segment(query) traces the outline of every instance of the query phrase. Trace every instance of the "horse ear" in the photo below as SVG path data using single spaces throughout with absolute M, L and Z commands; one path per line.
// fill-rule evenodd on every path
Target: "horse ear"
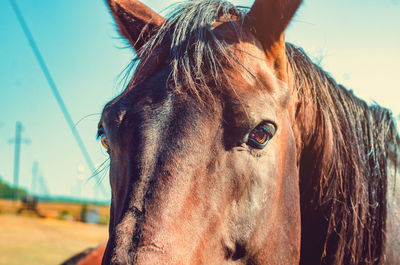
M 289 24 L 293 17 L 296 11 L 302 2 L 302 0 L 256 0 L 253 5 L 248 15 L 256 31 L 257 36 L 267 44 L 271 45 L 273 42 L 280 41 L 285 29 Z
M 255 29 L 255 33 L 257 37 L 262 43 L 265 49 L 267 56 L 274 60 L 274 66 L 283 80 L 286 70 L 284 61 L 285 55 L 285 48 L 284 31 L 289 24 L 298 8 L 302 2 L 302 0 L 256 0 L 248 14 L 247 18 L 249 19 L 251 26 Z
M 136 0 L 107 0 L 107 3 L 117 23 L 120 32 L 124 37 L 128 39 L 134 49 L 137 51 L 155 34 L 166 20 L 148 7 Z

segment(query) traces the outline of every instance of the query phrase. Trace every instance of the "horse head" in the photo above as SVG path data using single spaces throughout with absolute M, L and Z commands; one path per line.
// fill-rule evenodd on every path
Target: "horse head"
M 257 0 L 249 11 L 239 9 L 223 1 L 192 1 L 182 7 L 167 20 L 135 0 L 109 0 L 108 4 L 122 34 L 135 50 L 140 60 L 131 81 L 124 91 L 105 106 L 99 126 L 98 134 L 110 156 L 110 181 L 112 189 L 110 236 L 102 264 L 257 264 L 297 264 L 300 257 L 300 213 L 298 156 L 294 122 L 296 103 L 285 51 L 284 32 L 302 1 Z

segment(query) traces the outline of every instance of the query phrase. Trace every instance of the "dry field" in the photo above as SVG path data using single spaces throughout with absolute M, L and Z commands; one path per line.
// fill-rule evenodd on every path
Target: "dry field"
M 2 214 L 0 216 L 0 264 L 9 265 L 55 265 L 60 263 L 69 257 L 89 247 L 95 246 L 107 240 L 108 227 L 104 226 L 87 224 L 78 222 L 64 221 L 52 219 L 43 219 L 25 216 Z
M 38 208 L 41 213 L 48 218 L 40 218 L 34 217 L 32 213 L 25 213 L 22 215 L 16 215 L 15 213 L 19 206 L 17 204 L 7 201 L 0 201 L 0 265 L 55 265 L 60 263 L 71 256 L 89 247 L 94 247 L 107 240 L 108 232 L 108 225 L 95 225 L 72 221 L 64 221 L 56 219 L 62 211 L 67 211 L 73 217 L 79 217 L 81 208 L 80 204 L 52 203 L 40 203 Z M 101 216 L 108 215 L 108 207 L 104 206 L 97 206 L 89 205 L 88 209 L 95 208 L 99 210 Z
M 63 212 L 66 213 L 75 220 L 80 220 L 80 215 L 82 208 L 82 204 L 78 203 L 73 203 L 51 202 L 42 202 L 40 201 L 37 207 L 40 213 L 41 214 L 48 218 L 59 219 Z M 18 209 L 22 206 L 22 202 L 16 202 L 9 200 L 0 200 L 0 213 L 12 214 L 16 213 Z M 98 210 L 100 216 L 100 220 L 104 223 L 108 223 L 107 221 L 109 218 L 109 207 L 104 205 L 96 205 L 88 204 L 87 207 L 88 210 L 94 209 Z M 23 215 L 32 215 L 32 213 L 27 211 L 23 211 Z

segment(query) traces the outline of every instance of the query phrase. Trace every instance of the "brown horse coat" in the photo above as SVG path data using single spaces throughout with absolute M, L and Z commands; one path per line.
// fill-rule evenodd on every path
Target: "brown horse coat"
M 284 32 L 302 1 L 292 0 L 256 0 L 249 12 L 219 0 L 189 1 L 166 20 L 135 0 L 109 0 L 108 4 L 121 32 L 138 54 L 138 65 L 130 83 L 123 92 L 105 106 L 97 133 L 110 155 L 110 181 L 112 189 L 110 235 L 102 264 L 378 264 L 396 264 L 400 247 L 398 239 L 398 196 L 389 194 L 398 175 L 400 141 L 389 111 L 377 106 L 369 107 L 313 63 L 301 50 L 284 42 Z

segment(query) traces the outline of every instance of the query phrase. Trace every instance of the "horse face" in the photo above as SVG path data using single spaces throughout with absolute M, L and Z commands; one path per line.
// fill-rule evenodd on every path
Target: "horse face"
M 170 75 L 173 67 L 162 59 L 166 51 L 155 49 L 140 63 L 131 83 L 122 94 L 106 105 L 99 126 L 99 134 L 103 139 L 110 155 L 110 180 L 112 191 L 110 237 L 102 264 L 232 264 L 236 263 L 263 264 L 295 264 L 299 261 L 300 220 L 297 157 L 293 123 L 293 102 L 285 71 L 284 48 L 280 37 L 268 39 L 268 45 L 248 31 L 240 40 L 234 38 L 227 24 L 223 23 L 214 29 L 216 37 L 230 39 L 228 48 L 246 67 L 246 71 L 238 72 L 239 66 L 225 69 L 230 84 L 211 89 L 212 95 L 202 99 L 213 103 L 203 102 L 192 93 L 180 93 L 171 84 Z M 117 8 L 126 7 L 126 2 L 131 4 L 136 1 L 121 1 Z M 129 26 L 120 31 L 129 35 Z M 143 7 L 140 12 L 151 12 Z M 122 13 L 112 8 L 114 14 Z

